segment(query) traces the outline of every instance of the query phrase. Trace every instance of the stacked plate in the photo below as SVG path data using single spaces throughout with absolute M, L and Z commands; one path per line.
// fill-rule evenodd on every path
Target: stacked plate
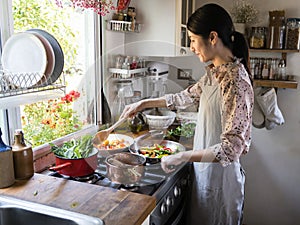
M 12 84 L 18 88 L 26 88 L 43 86 L 52 84 L 57 80 L 63 71 L 64 57 L 61 47 L 56 39 L 52 35 L 45 31 L 40 29 L 31 29 L 24 32 L 16 33 L 8 39 L 4 46 L 1 59 L 4 72 L 9 83 Z

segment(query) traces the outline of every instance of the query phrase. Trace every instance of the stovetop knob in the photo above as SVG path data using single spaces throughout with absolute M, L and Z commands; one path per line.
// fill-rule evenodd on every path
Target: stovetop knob
M 172 206 L 174 203 L 174 199 L 168 196 L 166 200 L 166 205 L 168 206 Z
M 181 188 L 177 186 L 175 186 L 174 191 L 174 195 L 176 198 L 180 196 L 181 194 Z
M 160 209 L 162 215 L 166 214 L 167 210 L 167 208 L 166 203 L 162 203 L 161 207 L 161 211 Z

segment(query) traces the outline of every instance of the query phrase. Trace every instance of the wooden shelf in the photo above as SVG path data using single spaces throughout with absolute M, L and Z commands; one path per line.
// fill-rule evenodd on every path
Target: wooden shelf
M 270 87 L 277 88 L 286 88 L 297 89 L 298 82 L 293 80 L 284 81 L 282 80 L 268 80 L 258 79 L 254 79 L 254 86 Z
M 295 53 L 300 52 L 300 50 L 294 49 L 296 50 L 282 49 L 256 49 L 250 48 L 250 52 L 258 52 L 273 53 L 271 52 L 276 53 Z

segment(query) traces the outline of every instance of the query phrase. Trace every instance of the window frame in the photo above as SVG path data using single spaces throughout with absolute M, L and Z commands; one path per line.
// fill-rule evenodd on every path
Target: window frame
M 72 138 L 81 136 L 87 133 L 93 133 L 97 131 L 99 126 L 102 122 L 102 103 L 101 94 L 96 91 L 101 90 L 103 82 L 103 77 L 98 75 L 103 73 L 103 61 L 101 57 L 102 55 L 102 17 L 94 12 L 93 20 L 94 28 L 94 38 L 95 44 L 94 55 L 93 74 L 95 82 L 94 94 L 95 98 L 94 105 L 94 120 L 92 124 L 78 131 L 55 140 L 52 142 L 59 145 L 66 141 L 70 140 Z M 21 120 L 20 107 L 14 107 L 16 108 L 4 109 L 0 109 L 0 115 L 3 123 L 2 133 L 3 131 L 3 138 L 7 143 L 11 144 L 14 130 L 21 127 Z M 2 41 L 0 44 L 2 44 L 1 49 L 6 41 L 13 33 L 13 23 L 12 4 L 12 0 L 5 1 L 0 1 L 0 37 Z M 49 144 L 44 144 L 33 149 L 34 156 L 34 160 L 35 160 L 49 154 L 50 150 Z M 0 62 L 0 70 L 1 68 L 1 60 Z M 0 52 L 0 58 L 1 56 L 1 50 Z

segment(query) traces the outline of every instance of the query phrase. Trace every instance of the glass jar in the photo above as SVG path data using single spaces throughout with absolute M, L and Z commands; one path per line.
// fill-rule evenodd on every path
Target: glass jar
M 289 18 L 287 19 L 286 28 L 286 37 L 285 48 L 288 49 L 300 49 L 300 18 Z
M 251 32 L 249 43 L 250 47 L 253 48 L 263 48 L 265 47 L 265 43 L 266 37 L 265 39 L 266 28 L 264 27 L 252 27 Z

